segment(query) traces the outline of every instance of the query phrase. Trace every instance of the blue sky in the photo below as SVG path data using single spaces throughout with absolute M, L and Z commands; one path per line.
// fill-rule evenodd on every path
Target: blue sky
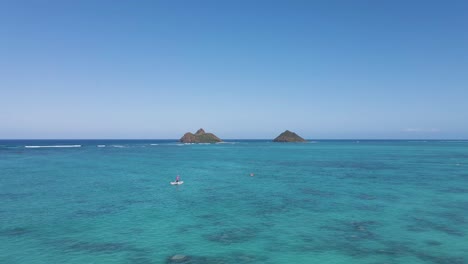
M 178 138 L 185 132 L 204 128 L 223 138 L 272 138 L 288 128 L 306 138 L 455 138 L 468 138 L 468 1 L 159 1 L 16 1 L 0 1 L 0 138 Z

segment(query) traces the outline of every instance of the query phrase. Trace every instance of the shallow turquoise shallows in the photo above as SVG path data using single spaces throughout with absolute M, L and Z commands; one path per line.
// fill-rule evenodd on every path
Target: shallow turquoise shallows
M 468 262 L 468 141 L 315 141 L 289 144 L 264 141 L 233 141 L 221 144 L 180 144 L 175 141 L 147 140 L 92 140 L 24 141 L 0 141 L 0 263 L 16 264 L 21 263 L 104 263 L 188 263 L 192 264 L 231 263 L 366 263 L 370 264 L 415 263 L 459 264 Z M 175 187 L 169 183 L 179 174 L 184 184 Z

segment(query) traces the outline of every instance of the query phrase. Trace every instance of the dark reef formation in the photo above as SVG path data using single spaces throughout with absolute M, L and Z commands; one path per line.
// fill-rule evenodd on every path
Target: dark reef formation
M 306 140 L 299 136 L 295 133 L 288 130 L 286 130 L 286 131 L 282 133 L 272 141 L 276 142 L 306 142 Z
M 211 133 L 207 133 L 201 128 L 194 134 L 189 132 L 185 133 L 183 137 L 180 140 L 180 142 L 185 143 L 211 143 L 222 142 L 222 140 L 215 135 Z

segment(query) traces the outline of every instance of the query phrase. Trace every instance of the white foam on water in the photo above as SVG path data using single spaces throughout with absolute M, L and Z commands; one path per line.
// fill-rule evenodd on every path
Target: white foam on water
M 77 148 L 82 146 L 80 145 L 51 145 L 47 146 L 25 146 L 25 148 Z
M 119 148 L 123 148 L 126 146 L 120 145 L 112 145 L 112 147 Z
M 106 147 L 106 145 L 97 145 L 97 147 Z
M 158 144 L 151 144 L 149 145 L 156 146 L 160 144 Z

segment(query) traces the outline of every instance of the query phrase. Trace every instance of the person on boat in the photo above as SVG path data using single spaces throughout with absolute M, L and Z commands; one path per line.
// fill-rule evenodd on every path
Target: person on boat
M 180 180 L 180 176 L 178 175 L 177 174 L 175 182 L 176 180 L 177 184 Z

